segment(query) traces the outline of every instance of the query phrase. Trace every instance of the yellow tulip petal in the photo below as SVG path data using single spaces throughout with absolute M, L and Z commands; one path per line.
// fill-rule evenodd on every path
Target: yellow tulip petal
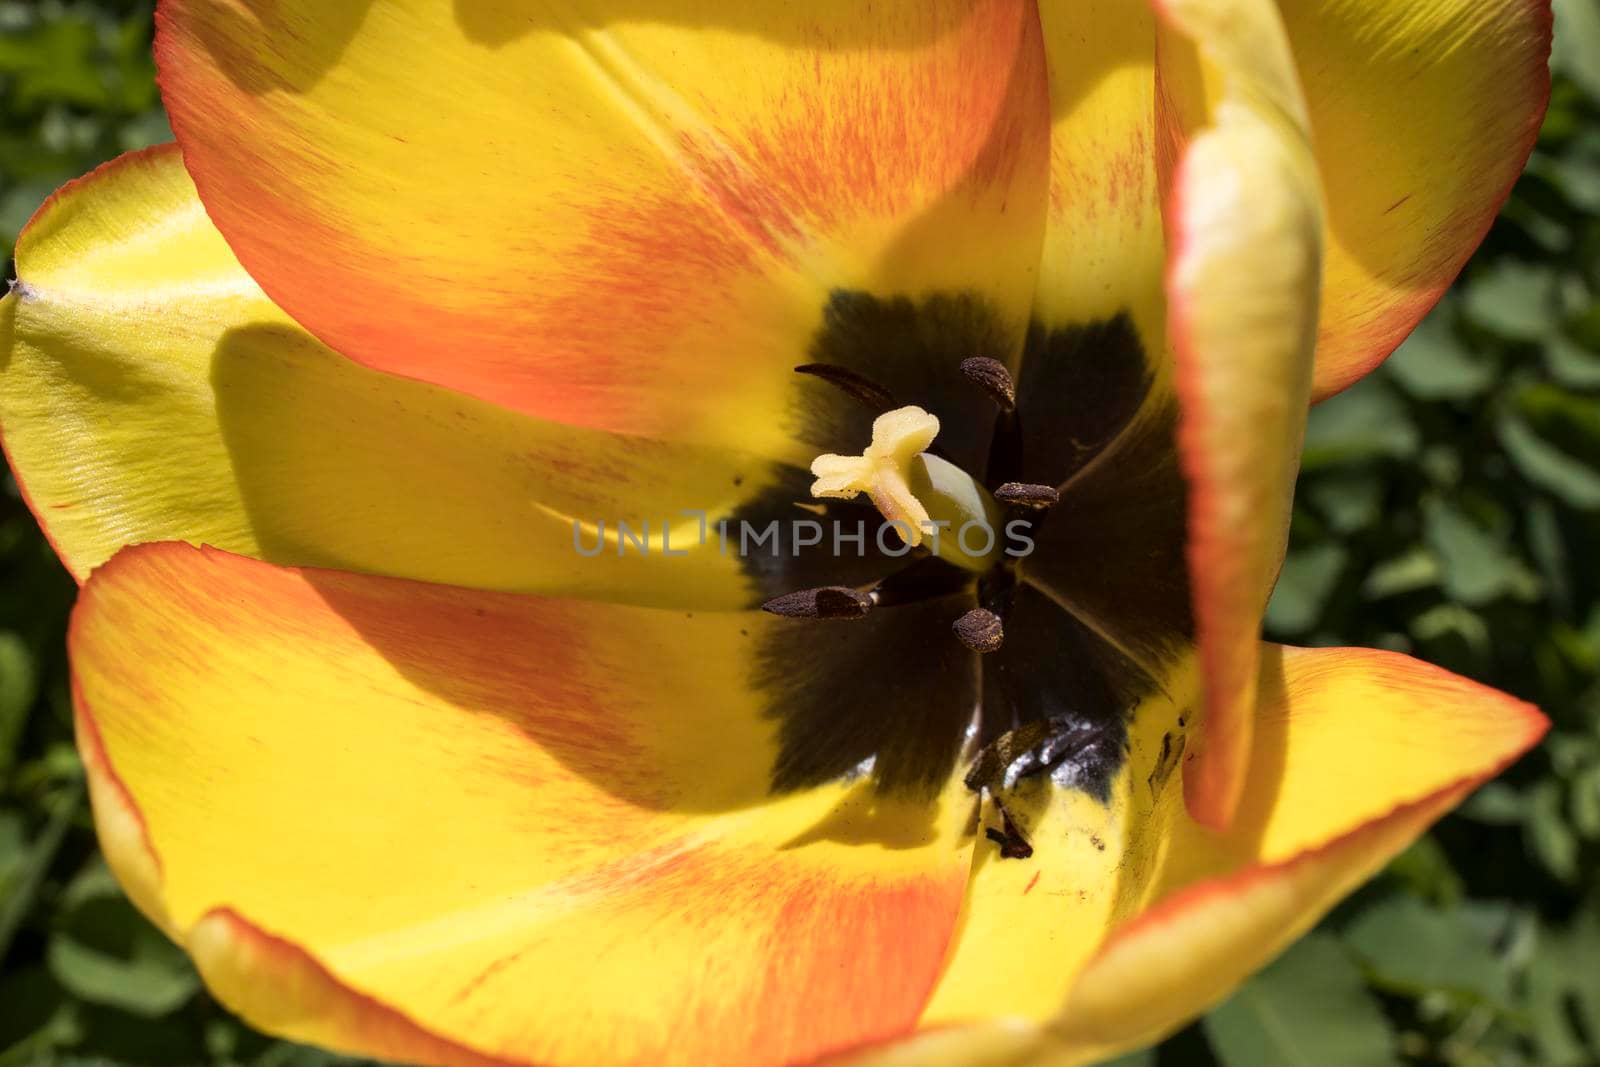
M 1328 208 L 1325 275 L 1313 395 L 1320 399 L 1345 388 L 1385 359 L 1441 297 L 1488 230 L 1534 146 L 1550 95 L 1551 7 L 1548 0 L 1283 0 L 1279 5 L 1304 86 Z
M 783 683 L 817 682 L 802 659 L 790 679 L 753 679 L 744 651 L 799 623 L 753 613 L 686 613 L 511 596 L 328 571 L 299 571 L 170 543 L 127 549 L 90 579 L 74 618 L 71 639 L 80 733 L 107 857 L 140 906 L 185 946 L 218 996 L 257 1026 L 333 1047 L 412 1062 L 619 1063 L 787 1063 L 905 1032 L 937 977 L 970 864 L 970 797 L 959 783 L 915 798 L 877 790 L 869 779 L 774 792 L 772 775 L 782 727 L 767 702 Z
M 1263 646 L 1253 757 L 1236 820 L 1224 834 L 1208 830 L 1189 817 L 1172 774 L 1183 755 L 1184 703 L 1196 688 L 1192 675 L 1167 681 L 1176 698 L 1150 700 L 1136 713 L 1127 768 L 1106 806 L 1078 791 L 1045 785 L 1020 785 L 1006 800 L 1035 849 L 1028 860 L 1001 859 L 993 843 L 980 842 L 956 948 L 921 1023 L 929 1030 L 869 1063 L 1085 1063 L 1158 1038 L 1221 999 L 1465 795 L 1538 741 L 1548 724 L 1537 711 L 1515 699 L 1398 654 L 1358 649 L 1297 649 Z
M 472 586 L 703 607 L 747 606 L 783 591 L 722 545 L 715 523 L 733 514 L 763 526 L 806 497 L 807 473 L 742 453 L 577 428 L 522 416 L 464 395 L 361 368 L 322 346 L 261 294 L 207 218 L 174 145 L 124 157 L 52 198 L 25 231 L 17 251 L 19 286 L 0 306 L 0 424 L 12 469 L 58 553 L 80 581 L 124 544 L 181 539 L 283 563 L 332 566 Z M 830 580 L 797 573 L 788 588 Z
M 1285 550 L 1292 496 L 1308 406 L 1322 258 L 1320 192 L 1292 58 L 1272 0 L 1164 0 L 1162 15 L 1200 50 L 1225 83 L 1212 123 L 1189 140 L 1177 165 L 1168 212 L 1172 249 L 1167 278 L 1171 335 L 1182 407 L 1179 441 L 1190 492 L 1188 552 L 1204 689 L 1203 722 L 1184 773 L 1185 794 L 1198 819 L 1220 829 L 1231 821 L 1248 761 L 1260 621 Z M 1187 67 L 1177 62 L 1163 68 L 1163 86 L 1177 82 Z
M 1292 48 L 1326 197 L 1324 286 L 1321 299 L 1313 396 L 1320 400 L 1348 386 L 1385 359 L 1439 299 L 1483 238 L 1534 146 L 1549 96 L 1550 5 L 1547 0 L 1280 0 L 1277 6 Z M 1196 79 L 1182 55 L 1164 55 L 1163 126 L 1174 145 L 1210 122 L 1221 95 L 1216 69 Z
M 1035 316 L 1044 331 L 1130 314 L 1144 332 L 1160 341 L 1164 317 L 1164 297 L 1161 286 L 1165 257 L 1157 167 L 1155 17 L 1149 5 L 1111 0 L 1040 0 L 1039 9 L 1049 63 L 1052 113 L 1050 190 Z M 1091 363 L 1102 354 L 1090 351 L 1079 356 Z M 1057 403 L 1072 403 L 1071 395 L 1061 395 Z
M 1035 11 L 1016 0 L 892 0 L 749 10 L 709 0 L 676 0 L 637 12 L 586 11 L 551 2 L 509 5 L 403 0 L 372 9 L 313 0 L 162 0 L 156 48 L 166 105 L 208 211 L 262 288 L 330 347 L 366 365 L 448 386 L 528 413 L 611 430 L 732 445 L 797 462 L 843 442 L 810 410 L 832 391 L 791 373 L 797 363 L 844 360 L 911 402 L 954 416 L 928 381 L 960 398 L 958 359 L 981 354 L 1008 361 L 1020 345 L 1037 262 L 1046 176 L 1047 85 Z M 907 338 L 897 300 L 914 310 Z

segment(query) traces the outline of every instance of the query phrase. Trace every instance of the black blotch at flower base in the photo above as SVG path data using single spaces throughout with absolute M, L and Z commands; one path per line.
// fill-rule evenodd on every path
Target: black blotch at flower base
M 1007 514 L 1031 521 L 1032 553 L 979 576 L 921 552 L 895 557 L 879 549 L 883 519 L 866 501 L 811 501 L 809 471 L 778 466 L 767 489 L 730 518 L 757 528 L 805 517 L 853 531 L 865 524 L 864 548 L 835 553 L 831 539 L 798 550 L 788 543 L 740 556 L 759 603 L 814 587 L 847 586 L 876 592 L 873 610 L 849 621 L 784 618 L 760 641 L 754 680 L 778 726 L 779 751 L 771 776 L 775 792 L 804 788 L 856 774 L 867 764 L 880 792 L 929 800 L 944 787 L 971 739 L 978 747 L 966 784 L 993 794 L 1036 774 L 1104 801 L 1125 761 L 1131 709 L 1160 688 L 1160 673 L 1193 636 L 1184 550 L 1185 486 L 1176 456 L 1176 398 L 1152 390 L 1157 377 L 1128 314 L 1052 330 L 1031 326 L 1015 376 L 1015 411 L 1007 412 L 961 368 L 974 357 L 1005 362 L 1008 335 L 998 314 L 974 293 L 941 293 L 916 300 L 840 290 L 832 294 L 805 363 L 832 368 L 795 375 L 790 416 L 817 451 L 854 452 L 870 439 L 874 412 L 847 383 L 870 382 L 899 405 L 916 404 L 940 417 L 939 452 L 997 490 L 1003 482 L 1055 488 L 1059 502 L 1015 501 Z M 955 637 L 952 626 L 975 607 L 987 608 L 1004 623 L 1001 647 L 981 655 Z M 1032 853 L 1015 824 L 997 832 L 1003 857 Z

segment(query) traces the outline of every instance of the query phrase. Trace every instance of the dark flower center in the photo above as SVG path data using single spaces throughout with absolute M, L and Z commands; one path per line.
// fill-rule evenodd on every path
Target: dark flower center
M 943 787 L 964 752 L 977 754 L 967 784 L 996 794 L 1019 777 L 1048 774 L 1053 783 L 1104 799 L 1125 758 L 1131 710 L 1160 687 L 1167 668 L 1189 642 L 1192 629 L 1183 547 L 1184 487 L 1174 444 L 1176 409 L 1129 314 L 1052 330 L 1031 327 L 1015 375 L 1006 371 L 1007 335 L 999 316 L 974 294 L 937 294 L 917 300 L 840 291 L 832 296 L 792 400 L 805 438 L 821 451 L 856 449 L 869 438 L 873 414 L 912 403 L 940 416 L 940 453 L 981 480 L 1010 517 L 1027 520 L 1032 552 L 1004 557 L 980 575 L 921 550 L 900 556 L 880 550 L 882 517 L 865 501 L 823 501 L 819 521 L 868 530 L 860 552 L 836 552 L 834 542 L 751 555 L 742 562 L 765 602 L 790 596 L 788 617 L 761 643 L 756 680 L 780 729 L 772 788 L 783 791 L 832 781 L 868 766 L 880 791 L 930 797 Z M 774 487 L 734 517 L 758 524 L 790 515 L 809 498 L 809 471 L 780 467 Z M 1019 835 L 1001 847 L 1022 854 Z

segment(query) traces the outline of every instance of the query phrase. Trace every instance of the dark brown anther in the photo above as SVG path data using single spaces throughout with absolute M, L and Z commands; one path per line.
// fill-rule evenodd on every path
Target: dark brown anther
M 889 391 L 871 380 L 847 368 L 838 365 L 822 363 L 812 363 L 794 367 L 794 372 L 819 378 L 838 388 L 876 415 L 898 407 Z
M 1010 482 L 1006 482 L 993 491 L 993 498 L 1000 503 L 1041 510 L 1051 507 L 1059 502 L 1060 494 L 1055 488 L 1047 485 Z
M 829 586 L 797 591 L 771 599 L 762 605 L 763 610 L 782 617 L 824 619 L 855 619 L 863 616 L 874 606 L 870 596 L 852 588 L 840 586 Z
M 1002 829 L 985 827 L 985 837 L 1000 845 L 1000 857 L 1007 859 L 1027 859 L 1033 855 L 1034 849 L 1018 828 L 1009 812 L 997 796 L 990 797 L 1002 820 Z
M 974 608 L 964 614 L 953 623 L 952 628 L 955 634 L 967 648 L 978 653 L 988 653 L 996 651 L 1002 646 L 1004 636 L 1001 618 L 985 608 Z
M 1003 411 L 1010 412 L 1015 408 L 1015 384 L 1007 368 L 999 361 L 986 357 L 972 357 L 962 361 L 959 368 L 967 378 L 984 389 Z

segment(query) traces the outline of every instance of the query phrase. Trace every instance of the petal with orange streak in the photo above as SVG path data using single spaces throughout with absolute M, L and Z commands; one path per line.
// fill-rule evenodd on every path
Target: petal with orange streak
M 154 544 L 123 551 L 86 585 L 70 639 L 84 748 L 97 782 L 96 810 L 110 862 L 144 907 L 191 951 L 215 992 L 252 1022 L 286 1035 L 359 1052 L 430 1063 L 475 1057 L 550 1064 L 788 1062 L 901 1033 L 913 1023 L 939 970 L 970 866 L 969 801 L 962 786 L 914 798 L 878 791 L 868 779 L 774 793 L 775 728 L 741 650 L 792 621 L 741 613 L 684 613 L 509 596 L 334 572 L 288 570 L 207 549 Z
M 1009 361 L 1020 345 L 1036 269 L 1046 177 L 1047 91 L 1035 9 L 1020 0 L 893 0 L 867 5 L 842 0 L 780 8 L 685 0 L 596 12 L 554 0 L 510 6 L 479 0 L 328 4 L 320 0 L 161 0 L 156 48 L 165 102 L 207 209 L 248 270 L 289 314 L 340 353 L 371 367 L 444 385 L 527 413 L 593 427 L 738 446 L 800 463 L 840 442 L 807 440 L 815 391 L 791 375 L 852 299 L 960 301 L 966 319 L 1000 324 L 979 354 Z M 864 363 L 927 360 L 921 341 L 878 337 Z M 889 367 L 888 375 L 915 386 L 925 369 Z

